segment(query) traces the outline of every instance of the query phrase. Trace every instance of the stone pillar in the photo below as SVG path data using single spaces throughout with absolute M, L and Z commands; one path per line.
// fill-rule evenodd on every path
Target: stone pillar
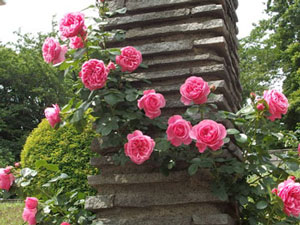
M 122 29 L 127 31 L 125 41 L 109 43 L 109 47 L 121 47 L 129 45 L 134 46 L 143 53 L 143 61 L 149 68 L 135 71 L 132 82 L 136 82 L 140 79 L 146 78 L 151 80 L 151 84 L 139 86 L 141 88 L 153 88 L 166 97 L 167 103 L 162 115 L 171 115 L 183 113 L 186 108 L 180 101 L 179 87 L 190 76 L 200 76 L 211 84 L 216 86 L 216 96 L 210 101 L 217 105 L 219 109 L 236 112 L 239 108 L 241 101 L 241 86 L 239 80 L 239 62 L 237 52 L 238 42 L 236 36 L 238 31 L 236 26 L 237 18 L 235 11 L 238 5 L 237 0 L 116 0 L 110 2 L 113 7 L 118 8 L 127 7 L 127 14 L 113 18 L 109 21 L 108 29 Z M 98 196 L 88 198 L 85 207 L 97 213 L 97 224 L 106 225 L 227 225 L 235 225 L 236 212 L 234 207 L 228 202 L 221 201 L 210 192 L 209 185 L 211 178 L 207 171 L 201 171 L 194 176 L 190 177 L 185 170 L 179 168 L 167 177 L 161 174 L 151 162 L 146 162 L 140 166 L 130 163 L 124 166 L 115 166 L 111 158 L 111 149 L 100 149 L 99 139 L 95 139 L 92 145 L 92 150 L 99 153 L 101 157 L 92 159 L 90 163 L 100 169 L 101 175 L 88 177 L 89 184 L 98 190 Z M 241 155 L 239 151 L 232 143 L 227 146 L 227 153 L 237 157 Z

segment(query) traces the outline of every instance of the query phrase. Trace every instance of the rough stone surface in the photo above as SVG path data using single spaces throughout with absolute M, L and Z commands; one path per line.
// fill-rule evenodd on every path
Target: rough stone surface
M 180 102 L 180 94 L 179 89 L 186 79 L 192 75 L 201 77 L 211 85 L 216 85 L 215 95 L 209 99 L 208 103 L 213 103 L 220 109 L 235 112 L 240 108 L 241 100 L 241 86 L 239 80 L 239 61 L 237 52 L 238 42 L 236 35 L 238 31 L 236 24 L 237 18 L 235 10 L 239 4 L 237 0 L 108 0 L 113 9 L 126 7 L 128 11 L 125 15 L 116 15 L 109 21 L 107 29 L 125 29 L 126 37 L 124 41 L 110 41 L 107 46 L 112 48 L 131 45 L 141 51 L 143 56 L 143 63 L 147 65 L 147 69 L 140 68 L 126 77 L 138 89 L 154 89 L 158 92 L 164 94 L 167 101 L 166 107 L 162 111 L 162 116 L 166 117 L 183 112 L 188 108 Z M 111 156 L 121 148 L 101 149 L 101 138 L 97 138 L 93 142 L 91 147 L 93 151 L 98 153 L 102 156 L 91 159 L 91 164 L 101 171 L 100 175 L 87 177 L 89 184 L 98 190 L 99 195 L 88 199 L 85 207 L 97 214 L 96 225 L 232 225 L 236 224 L 236 219 L 235 211 L 229 203 L 221 201 L 211 193 L 210 185 L 213 178 L 208 170 L 200 170 L 192 177 L 187 174 L 187 162 L 176 162 L 176 167 L 167 177 L 161 174 L 156 162 L 148 160 L 140 166 L 130 162 L 122 166 L 115 166 Z M 228 158 L 235 157 L 242 160 L 242 152 L 234 143 L 230 142 L 220 157 Z M 231 122 L 226 120 L 221 122 L 228 128 L 234 127 Z M 147 78 L 151 83 L 142 82 Z

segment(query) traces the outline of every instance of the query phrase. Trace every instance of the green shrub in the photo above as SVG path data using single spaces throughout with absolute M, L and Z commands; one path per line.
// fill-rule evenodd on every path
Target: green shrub
M 98 173 L 97 169 L 90 165 L 89 161 L 94 154 L 90 149 L 91 142 L 96 135 L 96 134 L 90 127 L 85 129 L 83 132 L 79 132 L 71 125 L 66 125 L 56 130 L 51 127 L 45 118 L 32 132 L 27 139 L 21 154 L 21 164 L 23 168 L 28 167 L 38 171 L 38 175 L 34 182 L 35 185 L 40 186 L 44 184 L 57 174 L 42 167 L 38 168 L 35 163 L 40 160 L 45 160 L 50 164 L 54 164 L 58 165 L 60 172 L 69 175 L 69 178 L 61 181 L 60 185 L 63 186 L 65 191 L 70 191 L 74 189 L 90 194 L 93 194 L 93 189 L 87 184 L 87 175 L 93 175 Z M 31 185 L 29 184 L 27 192 L 32 194 Z

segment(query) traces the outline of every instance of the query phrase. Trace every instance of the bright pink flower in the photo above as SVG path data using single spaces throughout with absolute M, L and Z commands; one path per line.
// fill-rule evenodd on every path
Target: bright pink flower
M 65 222 L 64 222 L 59 225 L 71 225 L 69 223 Z
M 54 128 L 55 125 L 61 121 L 60 116 L 60 109 L 58 105 L 56 103 L 55 105 L 51 105 L 54 107 L 49 107 L 44 110 L 44 113 L 46 118 L 52 127 Z
M 75 37 L 71 37 L 70 40 L 69 47 L 73 49 L 77 49 L 82 48 L 84 47 L 84 43 L 82 37 L 74 36 Z
M 13 167 L 11 166 L 7 166 L 4 170 L 4 171 L 6 174 L 10 174 L 11 173 L 11 169 L 13 169 Z
M 259 111 L 263 111 L 265 107 L 263 103 L 261 103 L 257 105 L 257 108 Z
M 90 59 L 89 61 L 85 62 L 82 66 L 79 76 L 80 76 L 82 81 L 86 88 L 91 89 L 89 90 L 94 90 L 102 88 L 105 84 L 107 79 L 108 73 L 108 71 L 103 61 L 95 59 Z
M 130 157 L 131 160 L 135 163 L 139 165 L 143 163 L 145 161 L 149 159 L 153 151 L 155 144 L 154 140 L 151 137 L 144 135 L 141 131 L 137 130 L 132 133 L 127 135 L 128 143 L 124 144 L 125 152 L 126 156 Z
M 192 142 L 192 140 L 189 135 L 190 131 L 192 128 L 192 126 L 190 122 L 185 120 L 179 115 L 175 115 L 171 117 L 170 117 L 168 121 L 168 125 L 169 125 L 166 132 L 167 134 L 167 139 L 175 146 L 180 146 L 183 142 L 183 144 L 188 145 Z
M 156 91 L 152 89 L 150 90 L 146 90 L 142 93 L 144 94 L 143 97 L 138 100 L 138 108 L 140 109 L 144 109 L 146 116 L 152 119 L 159 116 L 161 113 L 160 107 L 161 108 L 165 107 L 166 102 L 164 96 L 161 94 L 154 92 Z
M 13 183 L 15 179 L 14 175 L 9 171 L 8 173 L 4 171 L 7 169 L 1 168 L 0 169 L 0 189 L 7 190 L 8 192 Z
M 300 142 L 298 145 L 298 153 L 300 157 Z
M 206 147 L 208 147 L 214 151 L 219 150 L 224 143 L 223 140 L 226 137 L 227 133 L 225 128 L 223 125 L 211 120 L 203 120 L 192 128 L 190 135 L 191 138 L 196 140 L 197 141 L 196 145 L 198 148 L 200 153 L 202 153 L 205 151 Z
M 54 64 L 53 65 L 63 62 L 65 59 L 65 55 L 68 49 L 67 48 L 65 45 L 61 46 L 58 41 L 51 37 L 50 38 L 48 37 L 43 44 L 42 49 L 43 57 L 45 62 L 50 63 Z
M 21 166 L 20 162 L 17 162 L 14 164 L 15 168 L 19 168 Z
M 114 63 L 110 61 L 108 65 L 107 64 L 107 68 L 110 72 L 110 70 L 115 70 L 116 68 L 115 64 Z
M 269 111 L 271 115 L 272 116 L 268 117 L 271 121 L 273 121 L 277 118 L 279 119 L 281 118 L 281 114 L 286 114 L 288 109 L 289 103 L 288 105 L 288 100 L 285 96 L 285 95 L 275 90 L 267 90 L 269 91 L 264 91 L 264 98 L 266 102 L 267 102 L 269 107 Z
M 84 29 L 85 28 L 84 21 L 84 14 L 83 14 L 79 12 L 75 12 L 73 13 L 69 13 L 67 14 L 61 19 L 59 29 L 61 33 L 61 36 L 68 38 L 76 36 L 81 33 Z
M 299 217 L 300 213 L 300 183 L 295 182 L 293 179 L 290 178 L 285 181 L 279 184 L 278 187 L 277 192 L 275 192 L 282 200 L 284 204 L 284 209 L 285 213 L 289 216 L 292 215 L 295 217 Z
M 29 225 L 34 225 L 36 224 L 36 220 L 35 215 L 36 217 L 37 210 L 36 208 L 32 209 L 29 209 L 25 207 L 22 215 L 24 221 L 29 223 Z
M 188 105 L 193 101 L 195 105 L 196 104 L 201 104 L 205 103 L 210 92 L 210 89 L 207 82 L 206 82 L 200 77 L 192 76 L 187 79 L 183 85 L 182 84 L 180 88 L 181 98 L 181 102 L 186 105 Z
M 27 197 L 25 201 L 25 207 L 29 209 L 33 209 L 37 208 L 38 204 L 38 199 L 34 197 Z
M 129 71 L 127 72 L 132 72 L 138 68 L 142 61 L 142 55 L 140 51 L 131 46 L 128 46 L 121 49 L 121 55 L 117 56 L 116 57 L 116 63 L 122 68 L 122 72 Z

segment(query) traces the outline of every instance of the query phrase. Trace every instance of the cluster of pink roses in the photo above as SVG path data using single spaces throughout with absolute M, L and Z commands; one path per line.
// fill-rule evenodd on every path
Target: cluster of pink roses
M 25 222 L 28 222 L 29 225 L 35 225 L 36 223 L 36 216 L 38 203 L 38 199 L 34 197 L 27 197 L 25 201 L 25 206 L 22 217 Z
M 9 166 L 5 168 L 0 168 L 0 189 L 4 190 L 9 191 L 9 190 L 11 187 L 15 179 L 15 178 L 11 171 L 12 167 L 10 166 Z
M 168 119 L 167 140 L 171 142 L 172 145 L 179 146 L 182 144 L 189 145 L 192 141 L 192 139 L 196 140 L 196 145 L 200 153 L 203 153 L 207 147 L 215 151 L 221 148 L 225 142 L 223 140 L 227 134 L 225 127 L 223 125 L 211 120 L 204 120 L 193 127 L 191 123 L 185 120 L 179 115 L 174 115 Z M 137 130 L 127 136 L 128 142 L 124 145 L 126 155 L 129 156 L 132 161 L 137 164 L 141 164 L 145 161 L 149 159 L 153 151 L 155 144 L 154 140 L 140 132 L 142 131 Z M 181 96 L 181 101 L 186 105 L 190 104 L 192 101 L 196 104 L 202 104 L 207 101 L 207 97 L 210 92 L 210 89 L 207 82 L 206 82 L 200 77 L 191 76 L 187 79 L 180 89 Z M 143 95 L 138 101 L 138 105 L 139 109 L 143 109 L 145 111 L 145 115 L 151 119 L 158 117 L 161 113 L 161 109 L 165 106 L 166 102 L 163 95 L 154 91 L 156 90 L 146 90 Z
M 288 100 L 284 94 L 278 91 L 274 90 L 265 90 L 264 93 L 263 98 L 266 102 L 268 104 L 269 112 L 272 115 L 267 118 L 270 119 L 272 121 L 274 121 L 276 119 L 281 119 L 281 115 L 284 114 L 286 114 L 288 109 L 289 103 L 288 105 Z M 257 103 L 256 107 L 259 111 L 263 111 L 265 108 L 264 104 L 260 102 L 260 99 L 257 99 L 258 105 Z M 255 93 L 251 93 L 251 95 L 254 99 L 256 97 Z
M 292 176 L 285 181 L 279 184 L 277 190 L 276 188 L 272 190 L 272 194 L 273 193 L 279 196 L 282 200 L 284 204 L 284 209 L 285 213 L 289 216 L 292 215 L 295 217 L 299 217 L 300 213 L 300 183 L 296 182 L 295 181 L 295 177 Z

